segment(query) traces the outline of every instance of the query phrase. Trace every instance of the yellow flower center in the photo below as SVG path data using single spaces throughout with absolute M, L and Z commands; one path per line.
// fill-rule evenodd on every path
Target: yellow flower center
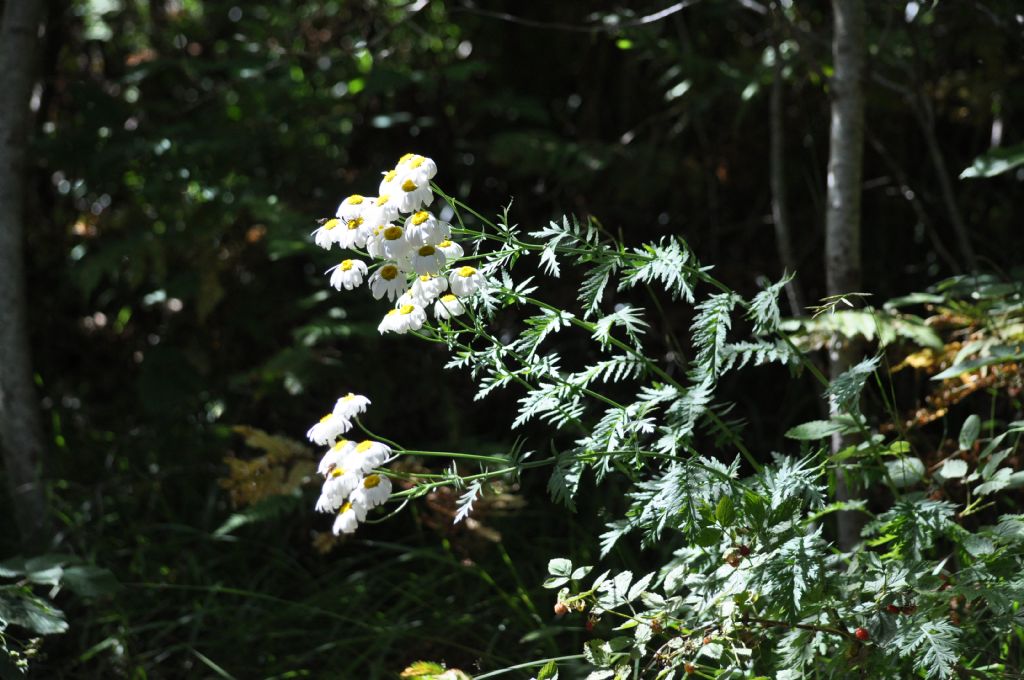
M 414 305 L 408 304 L 403 306 L 399 309 L 399 313 L 403 315 L 409 315 L 415 311 Z
M 463 278 L 467 278 L 471 276 L 477 272 L 473 267 L 469 266 L 464 266 L 459 268 L 456 273 Z
M 429 274 L 425 274 L 421 276 L 420 275 L 419 280 L 424 283 L 427 283 L 433 279 L 433 276 Z
M 346 199 L 346 203 L 353 205 L 358 205 L 364 202 L 364 197 L 360 195 L 351 195 Z
M 427 221 L 430 217 L 430 213 L 426 211 L 419 211 L 412 216 L 411 220 L 413 225 L 419 225 Z
M 347 222 L 347 228 L 350 230 L 356 230 L 359 226 L 363 224 L 364 220 L 362 217 L 357 217 Z
M 387 312 L 386 316 L 391 316 L 396 315 L 399 313 L 397 309 L 392 309 Z
M 416 190 L 417 186 L 411 179 L 407 179 L 402 185 L 401 188 L 406 192 L 411 192 Z
M 349 271 L 353 268 L 353 264 L 352 260 L 347 259 L 342 261 L 339 268 L 343 271 Z
M 391 170 L 384 174 L 384 181 L 387 182 L 393 181 L 397 175 L 397 173 L 395 170 Z
M 381 206 L 388 202 L 388 201 L 390 197 L 389 195 L 380 195 L 376 200 L 376 204 L 377 206 Z
M 337 467 L 332 470 L 330 474 L 332 478 L 336 478 L 345 474 L 345 469 Z
M 331 230 L 340 224 L 340 219 L 331 219 L 323 224 L 323 228 L 327 230 Z
M 321 423 L 325 423 L 326 422 L 333 417 L 333 413 L 328 413 L 328 414 L 322 417 L 319 422 Z
M 384 265 L 380 270 L 380 275 L 382 279 L 388 280 L 392 280 L 396 278 L 398 274 L 398 268 L 394 265 Z
M 415 169 L 419 167 L 424 163 L 426 159 L 421 156 L 415 156 L 409 164 L 411 168 Z
M 347 439 L 340 439 L 332 448 L 336 451 L 340 451 L 345 445 L 349 443 Z
M 416 154 L 410 153 L 405 153 L 400 159 L 398 163 L 400 165 L 411 159 L 415 158 Z
M 395 226 L 390 226 L 383 231 L 383 235 L 386 240 L 392 241 L 400 239 L 403 235 L 403 231 L 401 227 Z
M 351 502 L 345 502 L 341 507 L 339 510 L 339 514 L 343 514 L 348 511 L 351 510 L 352 506 Z
M 431 256 L 435 254 L 436 250 L 433 246 L 428 245 L 420 247 L 417 252 L 420 256 L 425 257 Z
M 372 474 L 365 477 L 363 484 L 365 488 L 370 489 L 377 487 L 381 483 L 380 475 Z
M 458 298 L 453 294 L 446 294 L 440 298 L 443 303 L 449 303 L 456 302 Z
M 372 447 L 374 442 L 369 440 L 365 440 L 356 445 L 356 451 L 360 453 L 364 453 Z M 395 309 L 391 311 L 396 311 Z

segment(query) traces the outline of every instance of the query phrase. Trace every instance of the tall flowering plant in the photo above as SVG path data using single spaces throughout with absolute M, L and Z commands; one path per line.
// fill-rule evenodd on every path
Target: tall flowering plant
M 599 538 L 602 560 L 628 541 L 642 548 L 671 541 L 678 548 L 658 568 L 642 576 L 610 568 L 593 577 L 594 568 L 556 555 L 548 564 L 555 617 L 583 615 L 593 636 L 579 654 L 517 664 L 543 680 L 586 669 L 588 680 L 637 678 L 846 677 L 999 677 L 1020 655 L 1009 642 L 1024 630 L 1018 604 L 1024 597 L 1024 516 L 999 512 L 997 495 L 1024 483 L 1004 461 L 1015 452 L 1024 431 L 1024 420 L 982 433 L 977 416 L 966 419 L 954 453 L 934 464 L 904 427 L 884 428 L 861 410 L 862 395 L 872 382 L 882 385 L 882 354 L 867 358 L 830 382 L 800 350 L 808 343 L 780 320 L 779 295 L 788 278 L 768 284 L 748 299 L 715 278 L 679 237 L 627 248 L 592 220 L 582 224 L 566 219 L 525 234 L 509 222 L 507 210 L 494 222 L 437 187 L 435 162 L 410 153 L 384 174 L 376 197 L 349 195 L 312 236 L 319 247 L 349 251 L 328 273 L 330 285 L 350 292 L 366 286 L 373 298 L 389 302 L 377 330 L 409 335 L 448 347 L 451 367 L 467 369 L 478 384 L 477 399 L 508 386 L 520 391 L 514 429 L 536 420 L 545 428 L 542 445 L 531 451 L 527 442 L 505 455 L 410 450 L 368 431 L 359 418 L 370 402 L 358 394 L 343 395 L 307 436 L 326 450 L 317 469 L 325 480 L 315 509 L 334 514 L 334 533 L 352 533 L 376 507 L 448 484 L 462 489 L 456 521 L 466 518 L 490 481 L 548 467 L 551 497 L 573 510 L 582 477 L 629 479 L 628 507 Z M 833 417 L 791 427 L 785 432 L 795 451 L 755 455 L 741 436 L 742 420 L 718 392 L 724 375 L 771 362 L 813 375 L 837 411 Z M 894 310 L 857 312 L 863 335 L 932 344 L 927 323 Z M 387 465 L 401 454 L 457 458 L 479 464 L 476 474 L 401 472 L 414 486 L 394 494 Z M 829 542 L 826 526 L 837 511 L 861 512 L 867 520 L 862 543 L 845 553 Z M 568 310 L 541 299 L 535 279 L 579 275 L 577 301 Z M 656 336 L 671 352 L 653 352 L 651 340 L 665 301 L 694 305 L 688 338 L 663 323 Z M 838 299 L 826 303 L 816 333 L 832 322 L 830 343 L 845 333 Z M 562 357 L 551 338 L 569 332 L 590 342 L 591 351 Z M 839 467 L 863 500 L 837 502 L 830 495 Z M 403 677 L 466 677 L 426 661 L 408 668 Z M 506 309 L 521 315 L 521 332 L 493 331 L 496 315 Z M 827 442 L 835 434 L 846 436 L 848 447 L 833 455 Z M 343 438 L 356 427 L 370 438 L 357 442 Z

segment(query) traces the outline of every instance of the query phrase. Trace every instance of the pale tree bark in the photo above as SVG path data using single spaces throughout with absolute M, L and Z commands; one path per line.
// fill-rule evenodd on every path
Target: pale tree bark
M 826 283 L 828 296 L 860 291 L 861 286 L 861 199 L 864 128 L 864 101 L 863 84 L 865 57 L 865 9 L 863 0 L 832 0 L 834 23 L 833 46 L 834 77 L 831 81 L 831 119 L 827 190 L 826 225 Z M 830 350 L 829 363 L 830 375 L 833 379 L 849 368 L 858 358 L 858 347 L 836 336 Z M 850 550 L 858 543 L 862 522 L 860 513 L 842 512 L 838 514 L 837 540 L 841 549 Z M 847 478 L 840 463 L 836 470 L 836 500 L 850 500 L 853 495 L 847 484 Z M 833 452 L 844 446 L 842 437 L 836 436 L 832 440 Z
M 26 171 L 26 150 L 30 126 L 29 104 L 33 83 L 36 51 L 45 4 L 42 0 L 5 0 L 0 31 L 0 183 L 0 448 L 17 526 L 26 549 L 43 548 L 50 538 L 48 509 L 41 477 L 41 466 L 44 449 L 38 396 L 35 389 L 30 357 L 24 254 Z

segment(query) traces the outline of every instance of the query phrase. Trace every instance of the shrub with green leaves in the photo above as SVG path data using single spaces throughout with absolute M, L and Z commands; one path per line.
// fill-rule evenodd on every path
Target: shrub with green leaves
M 436 171 L 431 160 L 409 155 L 384 175 L 379 198 L 349 197 L 316 234 L 319 246 L 346 246 L 363 259 L 345 258 L 331 279 L 338 289 L 356 290 L 367 279 L 374 297 L 398 300 L 379 328 L 447 347 L 451 368 L 467 370 L 477 383 L 477 400 L 501 389 L 516 390 L 519 408 L 508 422 L 521 436 L 506 456 L 424 451 L 370 433 L 359 419 L 367 400 L 349 393 L 308 435 L 328 449 L 318 470 L 326 478 L 318 509 L 336 513 L 335 533 L 350 533 L 385 501 L 408 501 L 444 484 L 463 489 L 456 521 L 467 517 L 490 483 L 544 470 L 552 498 L 572 512 L 585 483 L 600 488 L 614 477 L 627 481 L 626 498 L 609 502 L 606 532 L 593 538 L 603 564 L 579 564 L 577 555 L 521 555 L 520 559 L 549 560 L 547 582 L 559 622 L 585 626 L 592 637 L 581 650 L 481 673 L 479 679 L 514 672 L 538 677 L 636 678 L 969 677 L 1012 677 L 1020 671 L 1023 515 L 1012 513 L 1012 490 L 1024 481 L 1015 467 L 1024 421 L 1004 418 L 1021 404 L 994 394 L 987 413 L 966 415 L 957 438 L 925 436 L 902 416 L 893 378 L 893 351 L 941 351 L 946 343 L 927 322 L 898 308 L 840 311 L 834 299 L 814 318 L 783 322 L 778 300 L 788 276 L 747 297 L 714 277 L 681 237 L 628 246 L 594 221 L 561 220 L 535 230 L 512 225 L 508 208 L 493 222 L 431 182 Z M 793 380 L 811 378 L 836 411 L 829 419 L 776 424 L 788 444 L 775 452 L 745 438 L 736 406 L 725 399 L 727 376 L 770 364 L 786 366 Z M 997 359 L 972 360 L 970 352 L 935 377 L 940 382 L 1021 359 L 1020 288 L 1001 288 L 999 352 L 979 339 L 972 350 Z M 815 348 L 855 334 L 879 348 L 829 382 L 808 354 Z M 847 552 L 836 547 L 833 523 L 838 511 L 864 516 L 863 541 Z M 401 456 L 450 458 L 459 462 L 440 472 L 411 466 L 383 467 Z M 579 285 L 576 299 L 548 298 L 546 281 L 572 277 Z M 455 671 L 426 662 L 406 669 L 404 677 L 443 677 Z M 668 556 L 640 574 L 622 567 L 624 551 L 636 563 L 647 553 Z M 837 469 L 855 489 L 854 500 L 838 502 L 834 493 Z M 352 427 L 372 437 L 359 445 L 341 438 Z M 948 295 L 920 296 L 903 304 L 950 302 Z M 675 322 L 685 306 L 690 332 L 682 337 Z M 390 477 L 407 488 L 392 494 Z M 438 216 L 426 209 L 439 196 Z

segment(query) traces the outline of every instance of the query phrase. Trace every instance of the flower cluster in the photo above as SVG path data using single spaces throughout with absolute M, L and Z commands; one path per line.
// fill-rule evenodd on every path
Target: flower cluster
M 350 393 L 337 400 L 334 409 L 308 430 L 307 436 L 313 443 L 330 447 L 319 462 L 318 472 L 325 480 L 315 509 L 320 512 L 337 513 L 333 528 L 334 534 L 353 533 L 359 523 L 364 521 L 369 510 L 386 502 L 391 493 L 392 486 L 389 478 L 373 471 L 391 460 L 393 451 L 385 444 L 370 440 L 355 443 L 341 437 L 352 428 L 352 420 L 365 411 L 370 402 L 365 396 Z
M 483 275 L 472 266 L 454 264 L 465 255 L 463 248 L 452 240 L 452 226 L 427 210 L 434 200 L 431 182 L 437 171 L 435 161 L 419 155 L 405 154 L 394 168 L 384 173 L 376 197 L 353 195 L 342 200 L 334 218 L 327 220 L 313 234 L 316 244 L 328 250 L 335 244 L 379 261 L 371 266 L 359 259 L 345 259 L 329 270 L 330 284 L 337 289 L 353 290 L 367 281 L 372 296 L 377 300 L 385 297 L 396 305 L 385 316 L 378 326 L 379 332 L 404 333 L 421 329 L 427 320 L 427 310 L 431 308 L 436 319 L 446 320 L 466 312 L 463 299 L 479 290 L 486 283 Z

